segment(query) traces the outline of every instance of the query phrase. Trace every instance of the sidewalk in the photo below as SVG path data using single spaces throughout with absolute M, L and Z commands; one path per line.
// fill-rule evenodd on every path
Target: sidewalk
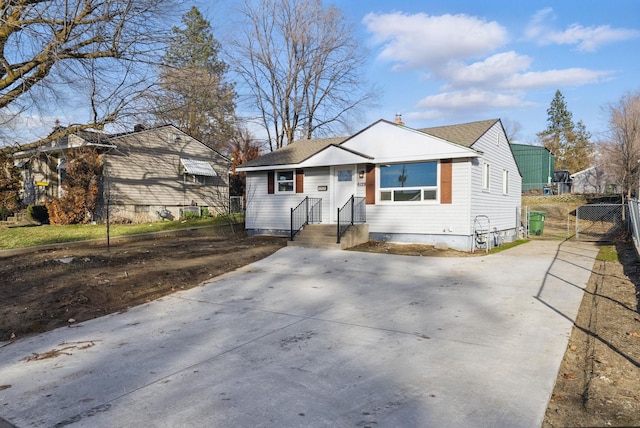
M 0 385 L 11 385 L 0 391 L 0 416 L 19 427 L 60 425 L 101 427 L 158 426 L 462 426 L 523 427 L 540 426 L 566 345 L 598 249 L 589 243 L 535 241 L 495 255 L 464 258 L 427 258 L 287 247 L 269 257 L 207 284 L 116 314 L 11 343 L 0 343 Z

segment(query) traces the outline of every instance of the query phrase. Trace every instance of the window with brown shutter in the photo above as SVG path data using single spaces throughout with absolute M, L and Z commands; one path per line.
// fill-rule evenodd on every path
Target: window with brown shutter
M 375 204 L 375 180 L 376 182 L 375 173 L 375 165 L 367 165 L 366 176 L 365 175 L 366 204 Z
M 295 188 L 296 193 L 304 193 L 304 170 L 302 169 L 297 169 L 295 178 L 296 182 L 295 187 L 296 185 L 296 190 Z
M 274 186 L 275 180 L 275 175 L 274 171 L 268 171 L 267 174 L 267 186 L 268 194 L 274 194 L 275 188 L 275 184 Z
M 441 160 L 441 171 L 440 190 L 441 194 L 440 199 L 441 204 L 452 204 L 452 159 Z

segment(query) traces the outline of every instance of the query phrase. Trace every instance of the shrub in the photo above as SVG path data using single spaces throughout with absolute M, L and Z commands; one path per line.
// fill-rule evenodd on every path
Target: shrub
M 51 224 L 68 224 L 87 223 L 92 220 L 97 209 L 100 192 L 100 185 L 103 169 L 102 161 L 98 153 L 92 149 L 81 148 L 67 152 L 66 175 L 62 182 L 63 196 L 46 202 Z
M 5 153 L 0 153 L 0 219 L 5 220 L 9 216 L 15 213 L 22 208 L 22 203 L 20 197 L 20 190 L 22 186 L 20 170 L 16 168 L 10 158 Z
M 185 220 L 194 219 L 200 218 L 200 213 L 198 213 L 191 211 L 184 211 L 181 216 L 181 220 Z
M 42 205 L 29 205 L 27 208 L 27 219 L 43 224 L 49 224 L 49 215 L 46 206 Z

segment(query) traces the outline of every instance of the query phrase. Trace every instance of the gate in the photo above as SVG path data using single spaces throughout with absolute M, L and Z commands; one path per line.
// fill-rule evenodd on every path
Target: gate
M 581 241 L 613 241 L 627 231 L 628 209 L 625 204 L 595 204 L 591 205 L 582 205 L 576 209 L 575 234 L 575 239 Z

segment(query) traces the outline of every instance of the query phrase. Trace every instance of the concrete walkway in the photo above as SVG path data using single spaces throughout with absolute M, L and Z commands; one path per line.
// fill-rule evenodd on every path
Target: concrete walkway
M 161 427 L 198 426 L 270 427 L 328 426 L 413 427 L 435 426 L 520 427 L 540 426 L 575 317 L 598 249 L 589 243 L 535 241 L 492 256 L 463 258 L 427 258 L 287 247 L 265 259 L 196 288 L 120 313 L 10 343 L 0 343 L 0 417 L 17 426 Z

